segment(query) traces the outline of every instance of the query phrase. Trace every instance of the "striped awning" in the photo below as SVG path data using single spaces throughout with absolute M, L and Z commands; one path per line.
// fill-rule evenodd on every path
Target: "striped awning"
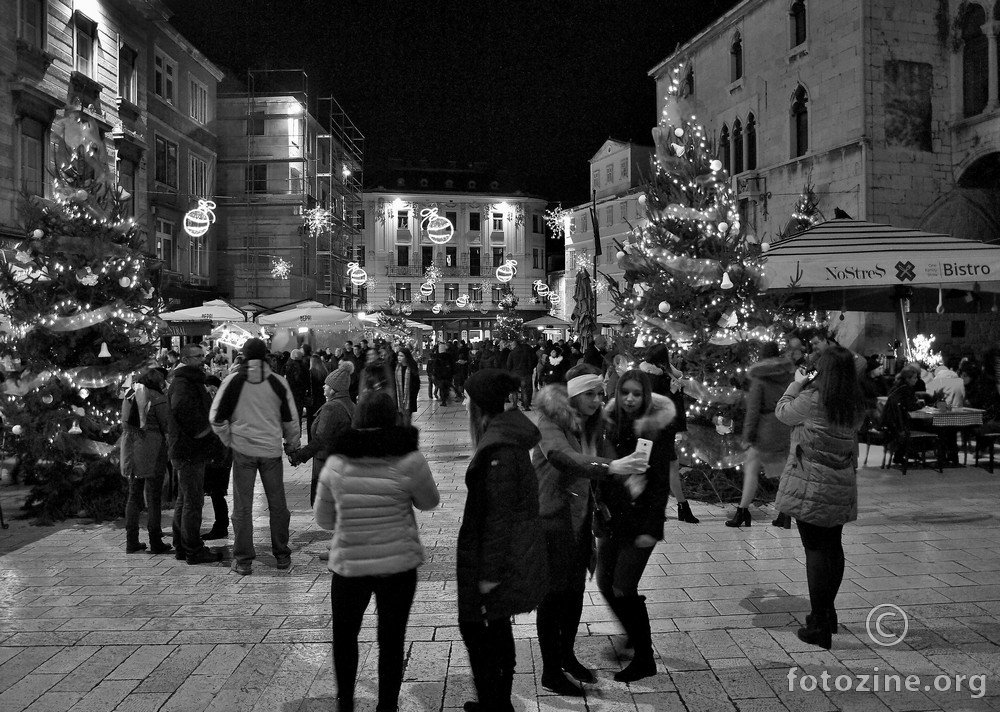
M 795 291 L 836 290 L 898 285 L 923 287 L 934 286 L 971 290 L 1000 291 L 1000 247 L 944 235 L 850 219 L 826 221 L 788 239 L 772 245 L 764 254 L 765 283 L 769 288 Z

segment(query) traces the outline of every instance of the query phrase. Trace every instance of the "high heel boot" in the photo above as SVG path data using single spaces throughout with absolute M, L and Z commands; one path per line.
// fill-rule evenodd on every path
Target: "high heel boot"
M 677 506 L 678 516 L 679 521 L 692 524 L 696 524 L 700 523 L 700 520 L 694 516 L 687 501 L 679 502 Z
M 797 636 L 803 642 L 828 650 L 832 647 L 832 632 L 826 611 L 819 613 L 814 613 L 808 616 L 806 626 L 798 629 Z
M 622 670 L 614 675 L 615 680 L 621 682 L 631 682 L 656 675 L 657 671 L 651 638 L 651 630 L 644 596 L 635 595 L 618 598 L 614 607 L 623 625 L 634 645 L 634 656 L 632 661 Z
M 744 525 L 748 527 L 751 526 L 751 518 L 749 508 L 738 507 L 733 517 L 725 522 L 725 526 L 738 528 Z
M 790 529 L 791 527 L 791 516 L 787 514 L 779 512 L 776 518 L 772 521 L 772 525 L 779 528 Z

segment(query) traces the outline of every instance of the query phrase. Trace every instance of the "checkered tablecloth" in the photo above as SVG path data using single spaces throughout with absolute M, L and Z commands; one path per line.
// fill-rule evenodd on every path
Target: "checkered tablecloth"
M 930 407 L 925 407 L 919 412 L 922 414 L 911 413 L 911 418 L 926 421 L 930 421 L 933 426 L 940 427 L 960 427 L 982 425 L 984 411 L 980 409 L 961 407 L 945 411 Z

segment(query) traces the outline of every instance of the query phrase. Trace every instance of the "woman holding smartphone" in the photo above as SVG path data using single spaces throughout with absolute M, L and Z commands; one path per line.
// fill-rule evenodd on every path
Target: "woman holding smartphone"
M 673 430 L 669 427 L 677 415 L 672 399 L 652 393 L 650 378 L 641 370 L 628 370 L 620 377 L 614 398 L 604 408 L 607 438 L 618 457 L 640 452 L 646 459 L 645 488 L 636 487 L 634 481 L 623 482 L 608 480 L 596 483 L 594 529 L 597 539 L 596 584 L 628 635 L 634 650 L 634 658 L 628 666 L 614 675 L 615 681 L 631 682 L 657 674 L 645 597 L 638 594 L 638 585 L 656 542 L 663 539 L 664 513 L 670 491 L 669 476 L 671 455 L 673 451 Z

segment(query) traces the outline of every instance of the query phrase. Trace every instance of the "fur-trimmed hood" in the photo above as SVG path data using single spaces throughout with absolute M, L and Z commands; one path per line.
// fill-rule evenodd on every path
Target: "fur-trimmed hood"
M 566 386 L 560 383 L 544 386 L 534 397 L 533 404 L 543 415 L 562 429 L 569 432 L 578 433 L 582 430 L 576 411 L 571 406 Z
M 747 375 L 752 378 L 757 378 L 765 380 L 772 379 L 778 380 L 783 383 L 787 383 L 787 376 L 794 373 L 796 367 L 788 358 L 781 356 L 766 358 L 750 365 L 747 371 Z
M 330 454 L 353 458 L 374 457 L 378 458 L 401 457 L 418 450 L 419 432 L 414 426 L 396 426 L 388 428 L 362 429 L 349 429 L 337 441 Z
M 635 421 L 634 428 L 635 434 L 639 437 L 645 437 L 649 439 L 654 439 L 673 422 L 677 415 L 676 406 L 669 397 L 653 393 L 652 398 L 652 407 L 648 413 Z M 603 411 L 606 422 L 613 425 L 615 412 L 616 399 L 612 398 L 604 407 Z

